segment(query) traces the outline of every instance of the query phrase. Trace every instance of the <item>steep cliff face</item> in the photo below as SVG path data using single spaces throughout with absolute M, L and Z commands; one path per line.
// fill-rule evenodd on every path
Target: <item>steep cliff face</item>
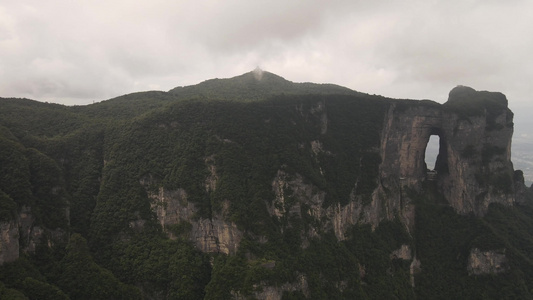
M 435 179 L 439 190 L 454 209 L 461 214 L 473 213 L 481 217 L 487 210 L 490 203 L 499 203 L 511 206 L 515 201 L 513 179 L 513 168 L 510 160 L 513 125 L 512 120 L 513 114 L 507 107 L 507 101 L 501 93 L 478 92 L 468 87 L 458 87 L 451 91 L 449 101 L 443 105 L 429 102 L 420 102 L 417 106 L 399 102 L 392 104 L 386 117 L 381 150 L 383 162 L 380 168 L 381 185 L 379 189 L 396 191 L 397 197 L 389 200 L 389 206 L 398 207 L 398 201 L 405 198 L 404 189 L 413 189 L 419 191 L 427 178 L 427 169 L 424 161 L 426 147 L 431 135 L 439 135 L 440 147 L 435 169 L 437 175 Z M 400 205 L 405 219 L 409 220 L 408 208 L 410 204 L 408 200 Z
M 507 101 L 501 93 L 478 92 L 466 87 L 458 87 L 450 92 L 450 98 L 447 104 L 442 105 L 429 101 L 396 101 L 392 102 L 384 118 L 379 152 L 382 161 L 379 166 L 378 185 L 372 194 L 370 202 L 364 203 L 361 198 L 355 195 L 356 181 L 347 203 L 324 207 L 325 192 L 307 182 L 298 174 L 292 177 L 282 171 L 278 171 L 277 177 L 272 181 L 273 190 L 276 196 L 269 210 L 271 214 L 279 218 L 285 215 L 306 213 L 317 221 L 313 224 L 320 224 L 321 228 L 314 228 L 314 232 L 328 228 L 333 229 L 338 239 L 343 241 L 347 227 L 359 223 L 369 223 L 375 227 L 383 220 L 393 220 L 398 214 L 409 231 L 413 230 L 415 213 L 413 200 L 409 196 L 409 190 L 420 192 L 425 184 L 432 181 L 451 206 L 460 214 L 473 213 L 481 217 L 486 212 L 490 203 L 499 203 L 511 206 L 515 201 L 515 195 L 524 189 L 519 183 L 513 184 L 513 168 L 510 160 L 512 132 L 512 113 L 507 107 Z M 440 148 L 435 170 L 437 175 L 429 179 L 425 158 L 426 147 L 432 134 L 440 138 Z M 334 156 L 336 153 L 327 153 L 319 139 L 310 143 L 314 153 L 326 153 Z
M 473 248 L 475 249 L 471 249 L 468 259 L 468 264 L 467 268 L 469 275 L 477 275 L 496 274 L 504 272 L 509 270 L 508 260 L 505 254 L 505 249 L 494 250 L 486 251 L 482 251 L 477 248 Z
M 307 299 L 309 296 L 309 288 L 306 276 L 299 273 L 295 282 L 291 283 L 286 283 L 280 286 L 271 286 L 266 283 L 262 283 L 257 285 L 256 287 L 259 291 L 254 292 L 254 298 L 260 300 L 279 300 L 283 299 L 283 292 L 295 292 L 293 291 L 301 292 Z M 236 294 L 235 299 L 248 299 L 250 298 Z
M 347 229 L 356 224 L 371 224 L 374 229 L 382 220 L 394 220 L 398 215 L 409 232 L 414 231 L 415 217 L 415 205 L 410 195 L 412 191 L 421 192 L 428 184 L 436 186 L 437 190 L 457 213 L 465 215 L 471 213 L 480 216 L 485 214 L 490 203 L 500 203 L 508 206 L 516 202 L 515 195 L 520 192 L 521 185 L 513 182 L 513 168 L 510 158 L 512 131 L 512 113 L 507 107 L 506 97 L 499 93 L 479 92 L 467 87 L 457 87 L 451 91 L 448 102 L 442 105 L 431 101 L 391 101 L 383 117 L 379 147 L 367 149 L 365 153 L 376 153 L 381 158 L 375 178 L 355 178 L 351 192 L 346 196 L 331 203 L 327 203 L 328 190 L 301 174 L 279 169 L 271 182 L 274 199 L 263 199 L 269 214 L 280 221 L 294 216 L 301 219 L 311 220 L 301 233 L 303 239 L 302 246 L 307 244 L 307 239 L 319 236 L 321 232 L 332 230 L 338 240 L 345 240 Z M 222 201 L 209 217 L 198 217 L 195 203 L 189 202 L 186 189 L 169 190 L 161 187 L 149 194 L 160 224 L 171 237 L 186 231 L 188 236 L 202 251 L 209 252 L 236 253 L 243 235 L 234 222 L 229 221 L 229 210 L 232 204 L 231 197 Z M 299 141 L 298 148 L 309 149 L 310 157 L 322 177 L 327 178 L 327 159 L 338 157 L 327 137 L 336 127 L 329 128 L 328 123 L 337 121 L 328 113 L 328 102 L 322 99 L 309 106 L 297 105 L 294 109 L 307 125 L 318 129 L 317 136 L 309 142 Z M 204 158 L 204 163 L 207 175 L 203 184 L 207 193 L 215 192 L 219 178 L 217 171 L 217 152 Z M 429 178 L 425 158 L 426 147 L 432 134 L 440 138 L 440 147 L 435 169 L 436 174 Z M 374 189 L 365 195 L 358 192 L 364 179 L 375 183 Z M 234 147 L 235 142 L 217 137 L 218 142 Z M 364 153 L 357 165 L 362 169 Z
M 184 189 L 170 190 L 160 187 L 157 192 L 149 192 L 148 196 L 152 200 L 151 204 L 152 210 L 156 213 L 157 218 L 165 232 L 172 238 L 181 235 L 188 237 L 196 246 L 200 250 L 207 253 L 216 253 L 235 254 L 243 235 L 234 222 L 227 221 L 227 216 L 229 204 L 227 201 L 222 205 L 222 211 L 218 213 L 214 213 L 210 218 L 203 218 L 198 216 L 198 210 L 193 203 L 188 201 L 187 193 Z M 211 189 L 216 186 L 216 182 L 208 180 L 206 183 L 206 189 Z M 145 186 L 149 184 L 149 180 L 145 179 L 140 182 Z
M 21 253 L 34 253 L 37 245 L 42 244 L 51 246 L 65 241 L 65 233 L 68 226 L 69 216 L 68 202 L 61 170 L 55 161 L 34 148 L 26 147 L 6 130 L 2 131 L 0 127 L 0 182 L 0 264 L 16 260 Z
M 17 224 L 13 221 L 9 221 L 0 223 L 0 265 L 6 262 L 10 262 L 18 259 L 19 255 L 19 242 L 18 238 L 19 236 L 19 232 Z
M 0 223 L 0 265 L 6 262 L 10 262 L 18 259 L 21 253 L 26 253 L 31 254 L 35 252 L 37 245 L 44 244 L 50 247 L 65 240 L 66 235 L 64 230 L 58 228 L 54 230 L 47 229 L 36 224 L 34 216 L 32 215 L 31 208 L 24 206 L 14 220 L 7 221 Z
M 44 231 L 42 227 L 35 224 L 35 220 L 30 207 L 24 206 L 21 210 L 17 219 L 17 224 L 19 228 L 20 241 L 21 241 L 23 246 L 22 250 L 26 252 L 34 252 L 35 248 L 38 243 L 43 242 L 41 238 L 43 235 Z
M 269 207 L 269 213 L 273 216 L 279 219 L 283 218 L 288 219 L 292 216 L 296 216 L 300 219 L 304 218 L 309 221 L 309 227 L 308 231 L 302 234 L 307 238 L 319 237 L 321 233 L 332 230 L 339 241 L 346 240 L 346 233 L 350 226 L 360 223 L 369 224 L 377 226 L 384 217 L 380 214 L 379 200 L 373 199 L 369 205 L 364 205 L 361 197 L 357 197 L 353 189 L 349 196 L 348 203 L 344 205 L 338 203 L 325 207 L 324 204 L 326 193 L 317 187 L 305 181 L 303 177 L 299 174 L 292 176 L 281 170 L 279 170 L 276 177 L 272 182 L 272 188 L 275 195 L 274 199 Z

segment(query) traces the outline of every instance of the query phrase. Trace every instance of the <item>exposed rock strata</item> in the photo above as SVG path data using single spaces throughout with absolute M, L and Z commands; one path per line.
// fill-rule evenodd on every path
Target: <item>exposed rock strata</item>
M 393 220 L 398 214 L 410 233 L 414 229 L 415 217 L 415 206 L 407 191 L 420 191 L 427 180 L 427 167 L 425 163 L 425 151 L 431 135 L 437 135 L 440 139 L 440 148 L 436 166 L 437 173 L 435 180 L 439 191 L 453 208 L 460 214 L 473 213 L 481 217 L 486 212 L 490 203 L 498 203 L 511 206 L 516 201 L 515 195 L 521 191 L 521 184 L 513 184 L 513 168 L 510 158 L 513 127 L 512 120 L 513 114 L 507 107 L 507 101 L 501 93 L 477 92 L 467 87 L 458 87 L 450 92 L 449 104 L 441 105 L 431 101 L 393 101 L 384 119 L 379 152 L 382 162 L 379 167 L 379 183 L 372 195 L 370 203 L 366 205 L 352 193 L 346 206 L 338 204 L 328 207 L 323 207 L 325 193 L 316 187 L 309 184 L 298 174 L 286 174 L 281 170 L 273 180 L 272 185 L 276 197 L 269 209 L 270 213 L 278 218 L 286 214 L 302 214 L 302 204 L 308 209 L 306 213 L 318 220 L 328 220 L 320 223 L 323 230 L 333 229 L 338 239 L 342 240 L 348 226 L 358 223 L 368 223 L 375 227 L 384 219 Z M 311 149 L 314 154 L 323 153 L 330 155 L 335 155 L 327 151 L 318 139 L 311 142 Z M 468 107 L 474 106 L 473 111 L 461 112 L 461 105 Z
M 264 283 L 259 284 L 253 287 L 257 290 L 254 293 L 254 299 L 263 300 L 281 300 L 284 292 L 289 292 L 300 291 L 307 299 L 309 296 L 309 289 L 307 279 L 305 275 L 300 274 L 297 277 L 295 282 L 290 283 L 286 283 L 279 286 L 271 286 Z M 232 292 L 234 299 L 250 299 L 246 297 L 234 292 Z
M 412 254 L 411 247 L 408 245 L 405 244 L 400 246 L 400 248 L 393 251 L 391 255 L 391 258 L 396 259 L 408 260 L 408 261 L 412 259 Z
M 410 272 L 410 276 L 411 286 L 414 287 L 415 287 L 415 274 L 419 273 L 421 270 L 421 262 L 415 256 L 411 263 L 409 268 Z
M 18 227 L 15 221 L 8 221 L 0 223 L 0 265 L 6 262 L 10 262 L 18 259 L 19 255 L 19 232 Z
M 353 198 L 348 205 L 342 206 L 339 204 L 324 208 L 325 193 L 313 185 L 305 182 L 301 175 L 297 174 L 291 176 L 280 169 L 272 183 L 272 188 L 275 195 L 275 198 L 269 208 L 270 214 L 279 218 L 293 214 L 299 215 L 300 219 L 304 213 L 316 221 L 310 224 L 310 228 L 305 237 L 312 237 L 317 236 L 319 232 L 326 230 L 332 229 L 339 240 L 345 240 L 345 233 L 349 226 L 355 224 L 366 215 L 369 215 L 368 211 L 365 211 L 361 201 Z
M 460 214 L 473 213 L 480 216 L 486 212 L 490 203 L 499 203 L 511 206 L 515 201 L 512 179 L 513 169 L 510 159 L 513 127 L 512 120 L 513 114 L 507 107 L 507 101 L 503 95 L 498 93 L 477 92 L 469 88 L 459 87 L 451 91 L 448 103 L 441 105 L 431 102 L 422 102 L 418 105 L 410 105 L 406 102 L 393 103 L 390 108 L 383 128 L 381 152 L 382 162 L 380 169 L 380 190 L 395 191 L 396 197 L 388 197 L 387 206 L 396 210 L 401 210 L 405 220 L 411 222 L 407 209 L 410 204 L 403 190 L 407 188 L 419 190 L 426 178 L 426 166 L 424 160 L 426 147 L 431 135 L 438 135 L 440 139 L 440 148 L 436 166 L 438 187 L 451 206 Z M 470 107 L 470 98 L 479 99 L 472 111 L 463 112 L 453 108 L 463 105 Z
M 399 216 L 408 231 L 413 233 L 415 221 L 415 208 L 411 191 L 420 191 L 428 184 L 433 184 L 446 201 L 460 214 L 484 215 L 490 203 L 513 204 L 520 199 L 518 193 L 526 191 L 513 175 L 513 168 L 510 158 L 511 141 L 513 129 L 512 113 L 507 107 L 507 99 L 500 93 L 477 92 L 467 87 L 458 87 L 451 91 L 449 101 L 443 105 L 430 101 L 393 100 L 383 120 L 380 147 L 375 149 L 381 158 L 376 187 L 369 200 L 364 201 L 355 192 L 358 183 L 354 182 L 353 191 L 344 202 L 325 206 L 326 192 L 311 183 L 299 174 L 290 174 L 280 169 L 272 180 L 273 199 L 265 199 L 265 204 L 270 215 L 279 219 L 294 216 L 314 219 L 301 234 L 304 248 L 308 239 L 319 236 L 321 232 L 333 230 L 338 240 L 344 240 L 350 226 L 360 223 L 371 224 L 374 228 L 383 220 L 391 220 Z M 176 229 L 186 229 L 191 240 L 204 252 L 236 253 L 243 234 L 234 223 L 228 221 L 227 214 L 230 198 L 224 202 L 221 210 L 210 218 L 198 218 L 195 205 L 187 200 L 187 193 L 184 189 L 168 190 L 160 187 L 157 192 L 149 192 L 153 208 L 163 228 L 171 237 L 175 237 Z M 440 139 L 440 148 L 436 166 L 437 175 L 428 182 L 425 152 L 431 135 L 437 135 Z M 303 107 L 295 108 L 303 115 L 311 115 L 320 126 L 322 135 L 327 132 L 328 119 L 326 102 L 321 101 L 308 112 L 303 111 Z M 204 158 L 208 174 L 204 184 L 207 192 L 215 191 L 218 179 L 215 155 Z M 310 143 L 311 155 L 336 155 L 327 149 L 319 137 Z M 393 256 L 413 261 L 416 270 L 417 264 L 410 249 L 402 248 Z M 318 159 L 317 166 L 323 172 Z M 469 110 L 461 110 L 464 106 Z
M 32 214 L 31 207 L 23 206 L 14 220 L 6 221 L 0 223 L 0 265 L 6 262 L 10 262 L 18 259 L 21 253 L 34 253 L 37 245 L 42 244 L 48 245 L 49 247 L 53 246 L 56 242 L 63 240 L 66 236 L 65 231 L 60 229 L 51 230 L 35 224 L 35 220 Z
M 509 267 L 505 253 L 505 249 L 496 250 L 482 251 L 479 248 L 475 248 L 470 251 L 467 268 L 469 275 L 474 275 L 495 274 L 507 271 Z
M 195 244 L 197 248 L 204 252 L 219 252 L 229 254 L 235 253 L 243 234 L 237 229 L 236 223 L 225 221 L 225 214 L 227 211 L 227 205 L 225 205 L 221 214 L 214 214 L 211 219 L 201 218 L 197 218 L 196 214 L 197 210 L 193 204 L 187 200 L 187 195 L 186 191 L 182 189 L 172 190 L 167 190 L 162 187 L 155 193 L 149 193 L 149 196 L 152 200 L 152 208 L 155 212 L 162 227 L 171 238 L 175 238 L 176 231 L 188 231 L 188 236 Z

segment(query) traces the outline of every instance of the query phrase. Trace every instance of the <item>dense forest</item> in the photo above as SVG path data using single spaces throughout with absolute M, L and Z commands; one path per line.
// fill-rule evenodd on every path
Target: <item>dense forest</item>
M 132 94 L 90 105 L 70 107 L 24 99 L 0 99 L 0 220 L 3 232 L 18 226 L 18 258 L 0 265 L 0 299 L 278 299 L 383 299 L 533 299 L 533 196 L 528 189 L 524 194 L 527 200 L 513 206 L 492 204 L 484 217 L 456 214 L 431 182 L 424 182 L 423 189 L 403 191 L 415 202 L 416 223 L 410 231 L 400 218 L 382 219 L 377 226 L 363 222 L 351 225 L 342 239 L 336 235 L 326 213 L 317 218 L 316 209 L 328 210 L 348 205 L 351 199 L 359 199 L 367 206 L 378 184 L 380 138 L 385 116 L 391 104 L 415 105 L 420 101 L 396 100 L 364 94 L 333 85 L 297 84 L 263 71 L 261 80 L 252 72 L 230 79 L 211 80 L 194 86 L 177 88 L 167 92 L 145 92 Z M 198 223 L 220 218 L 241 234 L 235 251 L 202 251 L 191 237 Z M 188 219 L 164 225 L 156 211 L 155 196 L 160 191 L 185 191 L 187 205 L 194 208 Z M 501 272 L 474 274 L 468 269 L 471 251 L 474 247 L 480 251 L 498 250 L 506 255 Z M 273 183 L 276 177 L 300 184 L 283 184 L 284 203 L 279 205 Z M 297 187 L 309 187 L 310 198 L 323 194 L 323 202 L 302 201 Z M 393 254 L 403 247 L 411 249 L 409 257 Z M 460 104 L 452 103 L 452 109 L 461 109 Z

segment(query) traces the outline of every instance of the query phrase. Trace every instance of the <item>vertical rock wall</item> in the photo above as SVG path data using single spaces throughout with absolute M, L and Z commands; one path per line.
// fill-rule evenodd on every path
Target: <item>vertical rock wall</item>
M 389 195 L 399 195 L 387 198 L 388 206 L 402 211 L 405 221 L 409 221 L 410 202 L 405 196 L 405 188 L 419 190 L 426 179 L 425 151 L 431 135 L 438 135 L 440 139 L 440 149 L 436 167 L 437 174 L 436 179 L 440 191 L 459 214 L 473 213 L 480 216 L 486 212 L 490 203 L 496 202 L 511 206 L 514 202 L 513 167 L 510 160 L 512 132 L 512 113 L 507 107 L 507 101 L 503 95 L 498 93 L 478 92 L 466 87 L 458 87 L 451 91 L 449 101 L 443 105 L 424 101 L 416 103 L 407 101 L 392 103 L 383 129 L 381 153 L 382 159 L 380 170 L 381 183 L 379 189 L 389 191 Z
M 237 228 L 236 224 L 232 222 L 226 221 L 225 216 L 229 203 L 225 203 L 221 214 L 216 213 L 209 219 L 196 217 L 197 210 L 193 203 L 188 201 L 186 191 L 182 189 L 172 190 L 167 190 L 162 187 L 155 193 L 149 193 L 149 196 L 152 200 L 152 209 L 156 214 L 159 221 L 163 229 L 171 238 L 175 238 L 177 233 L 182 233 L 188 236 L 191 241 L 195 244 L 197 248 L 204 252 L 213 253 L 211 252 L 230 254 L 235 254 L 242 238 L 242 234 Z
M 505 253 L 505 249 L 492 250 L 488 251 L 482 251 L 477 248 L 473 248 L 475 249 L 471 249 L 468 259 L 467 272 L 468 270 L 469 275 L 474 275 L 495 274 L 507 271 L 510 269 Z
M 6 262 L 10 262 L 18 259 L 19 255 L 19 230 L 17 224 L 14 220 L 13 220 L 0 223 L 0 265 Z
M 459 214 L 473 214 L 481 216 L 487 211 L 489 204 L 494 202 L 509 205 L 514 204 L 516 186 L 513 182 L 513 167 L 510 160 L 513 116 L 503 95 L 498 93 L 480 92 L 464 87 L 458 87 L 451 91 L 448 102 L 442 105 L 432 101 L 392 100 L 383 120 L 380 148 L 376 150 L 381 156 L 377 187 L 372 194 L 371 201 L 365 204 L 353 191 L 345 205 L 336 204 L 324 207 L 325 192 L 310 183 L 298 174 L 289 174 L 280 170 L 272 181 L 272 189 L 276 199 L 264 199 L 271 216 L 279 218 L 294 214 L 300 217 L 304 214 L 316 220 L 307 232 L 302 232 L 303 237 L 312 237 L 325 230 L 333 230 L 339 240 L 344 240 L 347 228 L 358 223 L 368 223 L 375 227 L 384 219 L 391 220 L 399 216 L 410 232 L 414 230 L 415 216 L 415 207 L 410 191 L 421 192 L 428 180 Z M 242 234 L 234 223 L 227 221 L 226 215 L 230 199 L 226 200 L 221 213 L 216 213 L 209 219 L 197 218 L 195 205 L 187 201 L 187 191 L 179 189 L 173 191 L 162 189 L 149 195 L 153 200 L 152 207 L 165 231 L 172 237 L 177 224 L 181 228 L 189 226 L 189 238 L 204 252 L 236 253 Z M 424 155 L 431 135 L 437 135 L 440 139 L 440 147 L 434 174 L 429 177 Z M 204 159 L 210 175 L 206 178 L 205 187 L 207 192 L 215 190 L 217 181 L 215 155 Z M 326 134 L 328 117 L 325 103 L 320 102 L 311 112 L 320 114 L 321 133 Z M 336 155 L 324 149 L 321 140 L 311 141 L 312 152 Z
M 14 220 L 6 221 L 0 223 L 0 266 L 4 263 L 13 261 L 19 258 L 20 253 L 34 253 L 38 244 L 44 243 L 50 246 L 56 242 L 62 240 L 66 236 L 64 231 L 60 229 L 53 230 L 45 229 L 43 227 L 35 225 L 35 220 L 31 212 L 31 207 L 23 206 Z

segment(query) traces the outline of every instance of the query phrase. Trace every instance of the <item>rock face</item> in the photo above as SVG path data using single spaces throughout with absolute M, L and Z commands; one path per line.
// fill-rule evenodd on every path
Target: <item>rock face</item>
M 406 260 L 410 261 L 412 258 L 412 252 L 410 247 L 411 246 L 403 244 L 399 249 L 393 251 L 391 255 L 391 258 Z
M 304 275 L 298 275 L 296 282 L 292 283 L 286 283 L 280 286 L 275 286 L 277 287 L 267 285 L 261 286 L 261 292 L 256 292 L 254 296 L 259 300 L 281 300 L 284 292 L 301 291 L 305 297 L 309 297 L 309 289 L 307 279 Z
M 197 210 L 193 203 L 188 201 L 186 191 L 182 189 L 172 190 L 167 190 L 162 187 L 160 187 L 157 193 L 149 193 L 149 196 L 152 200 L 152 210 L 156 212 L 157 217 L 163 229 L 171 238 L 175 238 L 177 234 L 184 234 L 188 236 L 190 240 L 194 242 L 197 248 L 204 252 L 212 253 L 216 253 L 235 254 L 243 234 L 237 229 L 236 223 L 226 221 L 225 218 L 227 212 L 228 202 L 223 205 L 222 213 L 214 213 L 211 219 L 195 217 Z
M 507 107 L 507 101 L 501 93 L 478 92 L 466 87 L 457 87 L 451 91 L 448 102 L 443 105 L 422 101 L 418 106 L 399 102 L 391 105 L 383 129 L 381 153 L 383 162 L 380 168 L 380 190 L 395 190 L 398 197 L 387 199 L 388 207 L 401 210 L 405 220 L 409 223 L 409 202 L 401 202 L 405 199 L 404 190 L 409 187 L 418 191 L 428 175 L 424 159 L 426 147 L 431 135 L 439 135 L 440 147 L 435 170 L 437 174 L 435 179 L 440 191 L 452 207 L 460 214 L 472 213 L 481 216 L 487 211 L 489 204 L 495 202 L 510 206 L 515 202 L 513 182 L 513 168 L 510 159 L 513 128 L 512 113 Z
M 296 215 L 300 218 L 304 217 L 313 220 L 309 225 L 309 230 L 303 234 L 305 239 L 319 236 L 319 232 L 333 230 L 338 240 L 346 240 L 345 234 L 349 227 L 358 223 L 368 223 L 377 225 L 382 218 L 378 215 L 375 203 L 378 201 L 373 201 L 370 205 L 364 206 L 361 199 L 355 196 L 353 191 L 350 196 L 350 200 L 347 205 L 336 204 L 326 208 L 323 206 L 326 194 L 317 187 L 305 181 L 299 173 L 292 176 L 281 170 L 279 170 L 276 177 L 272 182 L 272 187 L 275 197 L 268 209 L 270 214 L 278 218 L 288 218 L 292 215 Z
M 467 268 L 469 275 L 497 274 L 509 270 L 509 266 L 507 263 L 507 259 L 505 255 L 505 249 L 485 251 L 481 251 L 479 248 L 475 248 L 470 251 Z
M 35 224 L 35 220 L 32 214 L 30 207 L 23 206 L 21 210 L 14 220 L 7 221 L 0 223 L 0 265 L 6 262 L 10 262 L 19 258 L 20 253 L 34 253 L 37 245 L 43 243 L 51 247 L 55 243 L 62 240 L 66 236 L 64 231 L 60 229 L 52 230 L 43 228 Z
M 506 205 L 512 205 L 521 185 L 513 182 L 513 168 L 510 158 L 511 142 L 513 130 L 512 113 L 507 107 L 507 101 L 501 93 L 478 92 L 468 87 L 457 87 L 450 92 L 450 98 L 446 104 L 442 105 L 429 101 L 398 101 L 391 104 L 384 120 L 379 151 L 382 161 L 379 167 L 379 183 L 372 196 L 372 201 L 366 205 L 352 193 L 347 205 L 336 205 L 323 208 L 325 194 L 317 188 L 308 184 L 297 174 L 292 178 L 280 170 L 272 184 L 276 198 L 269 210 L 272 215 L 279 217 L 287 213 L 295 213 L 301 216 L 302 203 L 307 209 L 307 213 L 317 220 L 329 220 L 320 224 L 325 228 L 333 228 L 338 239 L 342 240 L 348 227 L 359 222 L 376 226 L 384 219 L 394 219 L 398 212 L 408 230 L 412 230 L 414 225 L 414 205 L 407 194 L 408 190 L 420 191 L 424 183 L 430 180 L 435 182 L 439 191 L 456 211 L 461 214 L 473 213 L 478 216 L 484 215 L 490 203 L 500 203 Z M 440 140 L 440 148 L 435 171 L 429 179 L 425 160 L 425 151 L 431 135 L 437 135 Z M 313 141 L 311 147 L 314 153 L 324 152 L 319 141 Z M 297 201 L 288 202 L 287 197 Z
M 8 221 L 0 223 L 0 265 L 6 262 L 10 262 L 16 260 L 19 256 L 19 242 L 18 238 L 19 232 L 18 227 L 15 221 Z
M 397 215 L 410 233 L 414 229 L 415 217 L 415 207 L 408 191 L 420 191 L 428 182 L 434 184 L 437 190 L 457 213 L 483 216 L 492 202 L 511 206 L 516 202 L 523 183 L 517 183 L 510 158 L 513 127 L 513 113 L 508 109 L 506 97 L 499 93 L 479 92 L 467 87 L 458 86 L 451 91 L 448 102 L 442 105 L 431 101 L 392 100 L 383 120 L 380 148 L 375 150 L 381 157 L 378 174 L 377 185 L 368 202 L 355 195 L 356 183 L 345 205 L 337 204 L 324 206 L 326 193 L 298 174 L 290 174 L 280 169 L 271 183 L 275 199 L 264 199 L 270 215 L 279 219 L 292 216 L 311 218 L 315 220 L 302 235 L 305 247 L 305 239 L 317 236 L 319 232 L 333 230 L 339 240 L 345 239 L 345 233 L 350 226 L 359 223 L 371 224 L 374 228 L 383 220 L 393 220 Z M 208 218 L 197 218 L 195 205 L 187 200 L 187 193 L 184 189 L 170 190 L 161 188 L 156 192 L 150 192 L 149 196 L 153 200 L 152 207 L 165 231 L 172 237 L 187 229 L 189 237 L 203 252 L 235 253 L 243 234 L 234 223 L 227 220 L 227 213 L 231 198 L 222 204 L 222 210 Z M 440 138 L 440 147 L 435 170 L 429 174 L 425 162 L 426 147 L 432 134 Z M 205 188 L 207 192 L 215 191 L 217 183 L 216 158 L 214 154 L 204 159 L 209 176 L 205 179 Z M 327 103 L 321 102 L 309 112 L 320 115 L 319 122 L 322 136 L 328 131 Z M 314 155 L 336 155 L 326 150 L 319 138 L 311 142 L 310 147 Z M 301 114 L 302 108 L 296 107 Z
M 291 283 L 286 283 L 279 286 L 270 286 L 263 282 L 253 287 L 258 290 L 253 293 L 253 299 L 262 300 L 279 300 L 283 299 L 283 293 L 286 292 L 300 291 L 307 299 L 309 296 L 309 288 L 306 276 L 301 274 L 300 273 L 297 277 L 295 282 Z M 242 295 L 236 292 L 232 292 L 233 299 L 238 300 L 245 300 L 250 298 Z

